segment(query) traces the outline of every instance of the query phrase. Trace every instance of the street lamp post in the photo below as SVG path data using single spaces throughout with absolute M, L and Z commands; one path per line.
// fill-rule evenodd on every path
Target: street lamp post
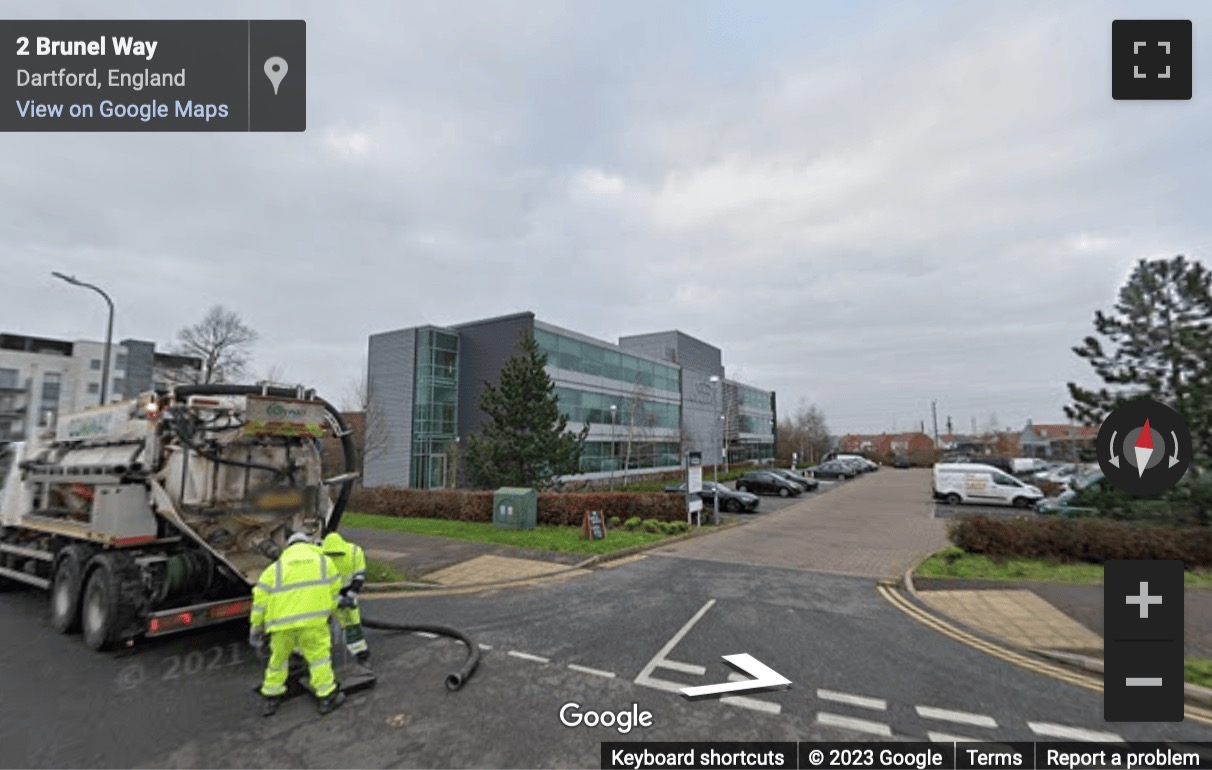
M 713 503 L 713 525 L 718 525 L 720 521 L 719 511 L 718 476 L 718 468 L 720 457 L 722 453 L 719 436 L 721 415 L 719 415 L 720 419 L 714 420 L 715 446 L 713 452 L 714 457 L 713 464 L 713 482 L 714 486 Z M 717 385 L 722 381 L 719 376 L 711 375 L 708 380 Z M 716 392 L 713 388 L 713 406 L 718 415 Z
M 52 275 L 70 284 L 90 289 L 98 293 L 105 299 L 109 310 L 102 368 L 102 379 L 99 404 L 103 405 L 107 403 L 111 354 L 114 307 L 112 300 L 103 290 L 94 285 L 80 281 L 73 276 L 68 276 L 59 272 L 52 272 Z
M 614 484 L 615 470 L 614 465 L 616 453 L 616 443 L 615 430 L 617 410 L 617 405 L 611 403 L 610 408 L 612 429 L 611 436 L 610 479 L 610 489 L 614 491 Z

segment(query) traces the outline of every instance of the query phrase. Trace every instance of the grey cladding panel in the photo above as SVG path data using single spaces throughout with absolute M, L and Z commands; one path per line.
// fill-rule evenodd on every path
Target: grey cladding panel
M 460 338 L 458 400 L 458 431 L 461 437 L 478 431 L 486 418 L 478 406 L 485 381 L 498 383 L 500 371 L 505 362 L 518 352 L 518 344 L 524 331 L 534 333 L 534 315 L 508 317 L 494 321 L 459 327 L 458 332 Z
M 368 374 L 370 397 L 367 419 L 383 420 L 384 426 L 385 446 L 366 459 L 365 466 L 364 486 L 410 486 L 412 419 L 414 398 L 416 339 L 416 329 L 405 329 L 371 336 L 369 341 Z

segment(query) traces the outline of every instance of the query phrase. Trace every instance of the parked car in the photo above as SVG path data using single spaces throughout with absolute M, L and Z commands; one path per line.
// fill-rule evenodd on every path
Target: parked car
M 893 458 L 892 463 L 892 467 L 898 469 L 906 469 L 912 467 L 912 464 L 908 457 L 898 455 Z
M 749 471 L 736 480 L 736 487 L 737 491 L 753 492 L 759 494 L 777 494 L 783 497 L 796 496 L 801 494 L 805 489 L 798 484 L 770 471 Z
M 1065 518 L 1078 518 L 1096 516 L 1100 513 L 1096 508 L 1075 505 L 1077 492 L 1070 488 L 1053 497 L 1046 498 L 1036 503 L 1035 509 L 1037 513 Z
M 865 461 L 860 458 L 848 457 L 840 457 L 832 461 L 842 464 L 851 469 L 856 476 L 870 471 L 870 469 Z
M 747 513 L 753 512 L 758 508 L 760 500 L 756 495 L 746 492 L 733 490 L 722 484 L 710 481 L 703 481 L 700 496 L 706 508 L 714 508 L 715 495 L 719 494 L 719 506 L 721 510 L 737 513 L 743 512 Z M 686 483 L 678 485 L 665 487 L 665 492 L 686 495 Z
M 806 491 L 814 491 L 819 487 L 819 483 L 814 479 L 807 478 L 800 473 L 789 469 L 780 469 L 776 468 L 769 471 L 800 485 Z
M 858 471 L 850 464 L 837 460 L 829 460 L 806 470 L 813 474 L 814 478 L 852 479 L 857 475 Z
M 1032 478 L 1037 482 L 1048 482 L 1062 484 L 1067 484 L 1079 471 L 1079 467 L 1072 464 L 1061 464 L 1047 470 L 1036 472 Z
M 1012 505 L 1019 508 L 1028 508 L 1044 498 L 1042 491 L 1036 487 L 1028 485 L 992 466 L 972 463 L 948 464 L 941 463 L 934 466 L 934 478 L 933 495 L 936 500 L 943 500 L 950 504 L 966 503 L 1004 505 Z
M 860 455 L 854 454 L 838 454 L 833 459 L 850 463 L 860 470 L 858 472 L 868 472 L 878 470 L 880 465 Z

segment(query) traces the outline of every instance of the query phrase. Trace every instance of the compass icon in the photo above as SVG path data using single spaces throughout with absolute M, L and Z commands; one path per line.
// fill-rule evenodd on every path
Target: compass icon
M 1163 403 L 1141 397 L 1125 403 L 1108 415 L 1099 431 L 1096 448 L 1099 464 L 1106 478 L 1116 487 L 1130 494 L 1142 497 L 1159 495 L 1176 485 L 1186 472 L 1190 462 L 1190 433 L 1178 413 Z

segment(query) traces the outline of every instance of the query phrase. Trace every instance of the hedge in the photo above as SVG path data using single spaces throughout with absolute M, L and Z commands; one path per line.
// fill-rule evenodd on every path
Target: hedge
M 965 551 L 995 558 L 1012 557 L 1039 557 L 1067 563 L 1078 562 L 1101 563 L 1108 560 L 1131 559 L 1171 559 L 1183 561 L 1188 569 L 1212 566 L 1212 530 L 1201 528 L 1146 525 L 1095 519 L 993 519 L 983 515 L 952 520 L 949 531 L 952 541 Z
M 493 518 L 493 492 L 439 489 L 416 489 L 392 487 L 356 488 L 350 498 L 347 509 L 363 513 L 399 517 L 431 518 L 473 522 L 491 522 Z M 546 492 L 538 494 L 537 507 L 538 523 L 549 525 L 580 525 L 585 511 L 598 510 L 605 517 L 655 519 L 663 521 L 684 521 L 686 517 L 685 497 L 664 493 L 582 492 Z

